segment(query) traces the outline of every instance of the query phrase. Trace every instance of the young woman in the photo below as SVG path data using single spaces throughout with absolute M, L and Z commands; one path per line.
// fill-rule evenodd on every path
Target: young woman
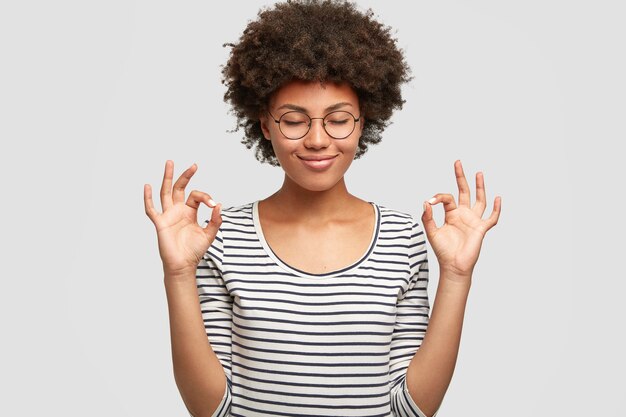
M 409 80 L 408 68 L 388 29 L 348 2 L 289 1 L 259 13 L 259 20 L 249 23 L 223 71 L 228 100 L 246 134 L 244 144 L 256 147 L 257 159 L 284 169 L 284 183 L 274 194 L 262 200 L 224 209 L 205 192 L 193 191 L 185 199 L 185 190 L 198 167 L 194 164 L 173 183 L 173 162 L 167 160 L 160 195 L 163 213 L 155 211 L 150 185 L 143 187 L 146 213 L 156 226 L 168 301 L 175 380 L 190 415 L 197 416 L 435 416 L 452 377 L 459 346 L 464 312 L 473 272 L 485 233 L 498 222 L 501 198 L 496 198 L 490 218 L 482 220 L 487 203 L 482 173 L 476 174 L 476 203 L 470 206 L 470 190 L 459 160 L 453 164 L 459 191 L 458 205 L 451 194 L 438 193 L 424 205 L 420 223 L 407 214 L 350 195 L 343 178 L 351 163 L 379 140 L 394 108 L 401 108 L 400 84 Z M 427 237 L 439 262 L 440 277 L 431 318 L 427 291 L 428 277 Z M 197 224 L 197 210 L 201 203 L 214 209 L 206 227 Z M 441 202 L 445 211 L 445 224 L 438 228 L 433 221 L 433 206 Z

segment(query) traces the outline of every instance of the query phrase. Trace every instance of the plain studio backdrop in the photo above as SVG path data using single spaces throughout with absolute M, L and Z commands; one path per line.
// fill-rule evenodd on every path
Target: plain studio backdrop
M 236 123 L 224 102 L 220 71 L 230 51 L 221 44 L 236 41 L 246 25 L 267 2 L 119 1 L 4 1 L 0 7 L 0 135 L 2 146 L 2 287 L 0 291 L 2 416 L 187 416 L 173 379 L 166 298 L 154 227 L 143 211 L 143 184 L 151 183 L 159 210 L 158 193 L 166 159 L 175 161 L 175 177 L 194 162 L 200 166 L 188 189 L 204 190 L 228 207 L 267 197 L 281 186 L 282 170 L 258 163 L 241 142 L 242 131 L 230 133 Z M 462 160 L 475 199 L 475 172 L 484 171 L 488 204 L 484 219 L 491 214 L 495 195 L 503 196 L 500 222 L 487 234 L 474 275 L 455 373 L 439 416 L 617 416 L 624 412 L 624 312 L 623 232 L 623 181 L 619 182 L 621 155 L 614 144 L 625 141 L 625 9 L 619 1 L 474 1 L 405 2 L 395 1 L 361 1 L 361 10 L 372 7 L 380 21 L 393 27 L 415 77 L 403 90 L 406 103 L 385 132 L 383 141 L 354 163 L 345 178 L 350 192 L 365 199 L 421 217 L 422 202 L 439 192 L 457 194 L 453 161 Z M 431 303 L 438 285 L 438 263 L 429 245 Z M 436 223 L 443 224 L 442 205 L 436 207 Z M 203 221 L 211 212 L 204 206 L 199 213 Z

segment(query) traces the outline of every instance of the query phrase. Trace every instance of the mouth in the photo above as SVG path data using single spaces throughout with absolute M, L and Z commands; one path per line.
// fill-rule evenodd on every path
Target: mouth
M 302 163 L 306 166 L 315 170 L 323 170 L 331 166 L 334 162 L 337 156 L 338 155 L 331 155 L 309 156 L 299 156 L 298 154 L 298 158 L 302 161 Z

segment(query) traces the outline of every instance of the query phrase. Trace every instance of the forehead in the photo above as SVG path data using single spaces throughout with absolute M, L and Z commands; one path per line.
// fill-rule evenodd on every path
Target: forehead
M 303 108 L 307 111 L 315 111 L 322 110 L 336 103 L 345 102 L 356 108 L 359 106 L 358 96 L 352 87 L 347 83 L 342 83 L 326 82 L 323 84 L 318 81 L 307 81 L 295 80 L 282 85 L 270 98 L 269 104 L 271 108 L 277 108 L 286 104 L 292 104 Z

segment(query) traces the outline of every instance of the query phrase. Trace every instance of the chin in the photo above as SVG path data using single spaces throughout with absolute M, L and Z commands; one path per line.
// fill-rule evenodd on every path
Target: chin
M 341 179 L 341 177 L 337 178 L 328 178 L 324 179 L 320 178 L 316 180 L 309 178 L 291 178 L 292 181 L 300 187 L 308 191 L 317 192 L 321 192 L 329 190 L 336 186 Z

